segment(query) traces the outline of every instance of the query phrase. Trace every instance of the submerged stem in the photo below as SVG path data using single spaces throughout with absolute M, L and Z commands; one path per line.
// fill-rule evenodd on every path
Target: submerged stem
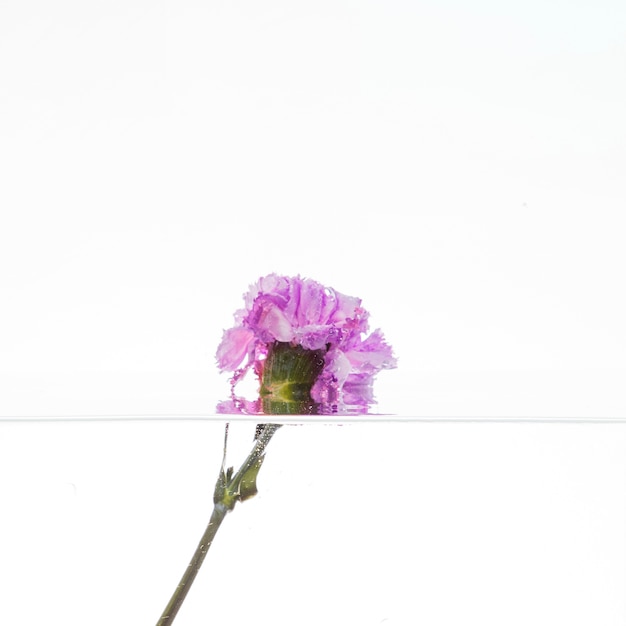
M 264 424 L 252 450 L 238 471 L 229 480 L 223 463 L 215 488 L 214 505 L 210 520 L 204 532 L 188 566 L 171 598 L 157 623 L 157 626 L 171 626 L 191 587 L 220 526 L 227 513 L 234 508 L 236 502 L 251 496 L 242 496 L 242 483 L 248 473 L 253 472 L 253 483 L 266 447 L 272 437 L 281 425 L 275 424 Z M 227 423 L 225 435 L 224 454 L 225 456 L 228 430 Z
M 172 624 L 200 568 L 216 534 L 218 529 L 226 515 L 228 511 L 223 505 L 216 505 L 213 510 L 209 523 L 200 541 L 188 566 L 170 600 L 157 623 L 157 626 L 163 626 Z

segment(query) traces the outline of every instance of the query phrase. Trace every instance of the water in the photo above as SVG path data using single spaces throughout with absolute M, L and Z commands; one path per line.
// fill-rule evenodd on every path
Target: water
M 259 494 L 229 513 L 175 622 L 176 626 L 272 624 L 277 625 L 484 625 L 625 624 L 626 618 L 626 423 L 547 421 L 363 421 L 355 417 L 340 425 L 315 422 L 281 428 L 270 443 L 258 482 Z M 0 422 L 0 494 L 3 504 L 0 539 L 0 586 L 3 590 L 3 621 L 14 626 L 53 622 L 79 626 L 155 624 L 189 561 L 211 514 L 213 489 L 222 460 L 224 418 L 198 420 L 157 420 Z M 237 468 L 252 447 L 254 422 L 232 423 L 227 462 Z

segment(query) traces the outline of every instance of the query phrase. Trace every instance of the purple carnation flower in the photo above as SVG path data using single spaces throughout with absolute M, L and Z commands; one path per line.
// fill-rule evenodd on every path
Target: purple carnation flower
M 372 387 L 374 375 L 381 370 L 396 367 L 396 361 L 380 330 L 376 330 L 367 336 L 369 314 L 363 309 L 359 298 L 347 296 L 312 280 L 298 277 L 285 277 L 271 274 L 260 279 L 244 296 L 245 308 L 235 314 L 236 326 L 225 331 L 216 356 L 220 371 L 234 371 L 233 388 L 251 367 L 261 380 L 265 361 L 272 346 L 278 342 L 323 354 L 324 366 L 310 389 L 311 399 L 322 406 L 324 412 L 335 411 L 340 407 L 365 410 L 373 400 Z M 234 392 L 231 403 L 222 403 L 218 408 L 222 413 L 230 410 L 252 412 L 259 405 L 235 398 Z

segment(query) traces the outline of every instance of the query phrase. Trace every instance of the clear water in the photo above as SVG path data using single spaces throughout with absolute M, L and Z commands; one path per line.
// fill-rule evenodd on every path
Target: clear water
M 275 625 L 516 625 L 626 624 L 626 426 L 625 422 L 401 420 L 350 417 L 341 424 L 313 422 L 282 427 L 271 442 L 258 481 L 259 495 L 229 513 L 175 622 L 177 626 L 270 624 Z M 210 517 L 214 484 L 222 461 L 224 417 L 196 420 L 0 421 L 0 497 L 4 506 L 0 526 L 0 586 L 3 590 L 3 622 L 15 626 L 52 622 L 72 626 L 155 624 L 185 568 Z M 232 423 L 227 462 L 237 468 L 251 448 L 254 422 Z

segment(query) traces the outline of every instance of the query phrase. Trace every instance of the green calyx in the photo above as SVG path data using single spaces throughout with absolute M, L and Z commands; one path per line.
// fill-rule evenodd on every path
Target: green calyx
M 311 389 L 324 367 L 324 350 L 307 350 L 299 346 L 293 346 L 289 343 L 283 342 L 274 342 L 270 347 L 264 366 L 261 383 L 260 394 L 263 405 L 263 412 L 267 414 L 317 414 L 317 405 L 311 397 Z

